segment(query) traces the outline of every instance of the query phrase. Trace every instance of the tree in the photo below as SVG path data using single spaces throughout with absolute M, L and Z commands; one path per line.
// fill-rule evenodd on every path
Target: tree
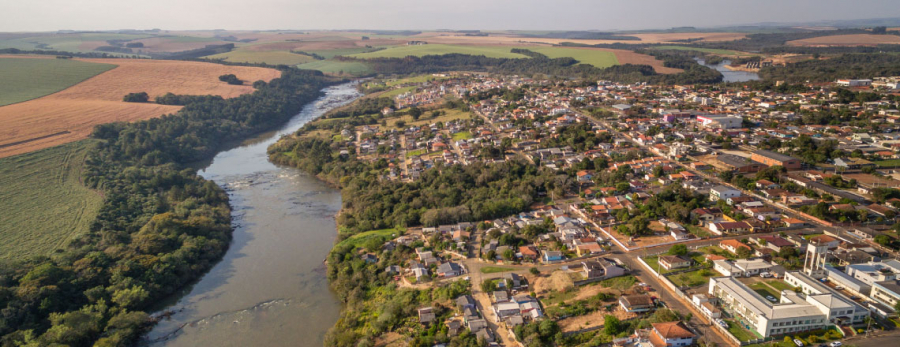
M 540 274 L 540 270 L 539 270 L 535 267 L 533 267 L 529 269 L 529 272 L 533 275 L 538 275 Z
M 680 256 L 687 255 L 689 251 L 688 250 L 687 246 L 683 244 L 676 244 L 669 249 L 668 254 L 672 255 L 676 255 Z
M 423 113 L 423 111 L 417 107 L 412 107 L 408 112 L 411 117 L 415 120 L 418 120 Z
M 515 255 L 515 253 L 512 248 L 507 248 L 503 253 L 503 255 L 504 259 L 509 260 L 510 260 L 514 259 Z
M 237 76 L 233 74 L 227 74 L 219 76 L 219 80 L 223 82 L 225 82 L 231 85 L 242 85 L 243 81 L 237 78 Z
M 616 336 L 621 330 L 621 324 L 620 320 L 616 317 L 612 315 L 604 315 L 604 326 L 603 330 L 606 335 L 611 336 Z
M 741 247 L 739 248 L 738 248 L 736 253 L 738 257 L 745 259 L 752 257 L 753 253 L 752 252 L 749 248 Z
M 406 124 L 407 123 L 403 120 L 398 120 L 395 122 L 395 126 L 399 128 L 404 128 Z
M 481 290 L 485 293 L 490 293 L 496 290 L 497 288 L 496 284 L 494 281 L 490 280 L 486 280 L 482 282 L 481 286 Z
M 125 102 L 144 103 L 149 101 L 149 95 L 145 92 L 140 92 L 138 93 L 130 93 L 124 96 L 123 101 Z
M 890 236 L 883 234 L 875 236 L 874 241 L 879 244 L 883 246 L 887 247 L 891 244 L 893 240 Z

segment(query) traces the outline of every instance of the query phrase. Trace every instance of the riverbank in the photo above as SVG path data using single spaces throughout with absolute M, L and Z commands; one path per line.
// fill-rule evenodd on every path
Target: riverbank
M 170 300 L 163 308 L 176 311 L 169 319 L 161 321 L 146 337 L 143 344 L 155 346 L 251 345 L 318 347 L 324 345 L 323 336 L 338 318 L 341 304 L 329 287 L 322 261 L 334 245 L 336 225 L 334 218 L 341 206 L 340 192 L 299 170 L 274 164 L 268 161 L 266 150 L 273 143 L 330 110 L 350 102 L 359 96 L 353 82 L 324 88 L 324 96 L 310 103 L 278 130 L 260 134 L 222 151 L 198 169 L 198 174 L 216 183 L 228 192 L 233 210 L 234 230 L 232 243 L 224 257 L 201 280 Z

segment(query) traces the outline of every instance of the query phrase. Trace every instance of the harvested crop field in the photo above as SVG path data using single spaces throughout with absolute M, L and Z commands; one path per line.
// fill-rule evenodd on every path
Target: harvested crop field
M 219 95 L 225 97 L 234 97 L 254 91 L 250 83 L 257 80 L 269 81 L 281 75 L 279 71 L 265 68 L 232 66 L 199 62 L 116 59 L 85 59 L 81 61 L 118 65 L 117 67 L 52 95 L 16 104 L 0 107 L 0 120 L 4 125 L 0 130 L 0 157 L 7 157 L 86 138 L 95 125 L 119 121 L 137 121 L 176 112 L 181 107 L 146 103 L 128 103 L 121 101 L 124 95 L 135 92 L 147 92 L 151 98 L 168 93 L 198 95 Z M 218 80 L 218 76 L 231 73 L 248 83 L 242 86 L 230 85 Z
M 87 79 L 116 67 L 111 64 L 100 64 L 66 59 L 14 57 L 0 56 L 0 107 L 41 97 L 63 90 Z
M 570 42 L 590 45 L 597 44 L 628 43 L 674 43 L 680 40 L 693 39 L 699 39 L 699 41 L 731 41 L 743 38 L 747 35 L 740 33 L 663 33 L 633 34 L 621 33 L 621 35 L 638 37 L 642 40 L 595 40 L 573 39 L 547 38 L 507 35 L 475 36 L 466 36 L 443 33 L 428 33 L 416 36 L 416 39 L 426 41 L 430 43 L 455 44 L 504 45 L 511 45 L 531 43 L 546 44 L 559 44 L 565 42 Z
M 80 180 L 84 159 L 90 147 L 94 144 L 93 140 L 80 141 L 14 157 L 0 159 L 0 201 L 4 202 L 0 207 L 0 259 L 22 259 L 30 256 L 47 255 L 55 249 L 63 247 L 75 236 L 87 232 L 101 206 L 102 196 L 97 192 L 84 187 Z
M 900 44 L 900 36 L 894 35 L 855 34 L 851 35 L 843 35 L 825 36 L 786 42 L 788 45 L 799 46 L 872 46 L 882 44 Z

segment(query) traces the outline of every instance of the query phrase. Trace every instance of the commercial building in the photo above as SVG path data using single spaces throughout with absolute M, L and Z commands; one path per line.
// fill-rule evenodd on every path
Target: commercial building
M 698 123 L 704 127 L 711 128 L 726 129 L 730 129 L 741 128 L 743 123 L 743 118 L 741 117 L 730 116 L 712 115 L 698 115 L 696 118 Z
M 759 150 L 752 153 L 751 160 L 762 163 L 769 166 L 781 166 L 789 170 L 799 170 L 801 167 L 801 161 L 798 159 L 787 155 L 765 150 Z
M 864 283 L 869 286 L 873 286 L 877 282 L 891 281 L 896 279 L 899 272 L 900 274 L 900 261 L 891 259 L 883 262 L 872 262 L 857 264 L 853 264 L 846 266 L 846 274 Z
M 737 197 L 741 195 L 740 191 L 723 185 L 719 185 L 712 188 L 711 187 L 709 192 L 710 196 L 710 200 L 714 202 L 719 200 Z

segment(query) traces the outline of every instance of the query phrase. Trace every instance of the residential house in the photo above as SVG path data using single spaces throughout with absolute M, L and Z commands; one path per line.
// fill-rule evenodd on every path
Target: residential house
M 676 322 L 654 323 L 652 325 L 652 331 L 649 340 L 654 347 L 685 347 L 693 344 L 695 336 L 680 320 Z
M 641 294 L 637 294 L 633 295 L 625 295 L 619 298 L 619 303 L 626 312 L 630 312 L 634 313 L 639 312 L 646 312 L 652 310 L 654 306 L 654 304 L 650 296 Z
M 658 257 L 658 262 L 661 267 L 667 270 L 690 267 L 692 260 L 680 256 L 672 255 L 667 255 Z

